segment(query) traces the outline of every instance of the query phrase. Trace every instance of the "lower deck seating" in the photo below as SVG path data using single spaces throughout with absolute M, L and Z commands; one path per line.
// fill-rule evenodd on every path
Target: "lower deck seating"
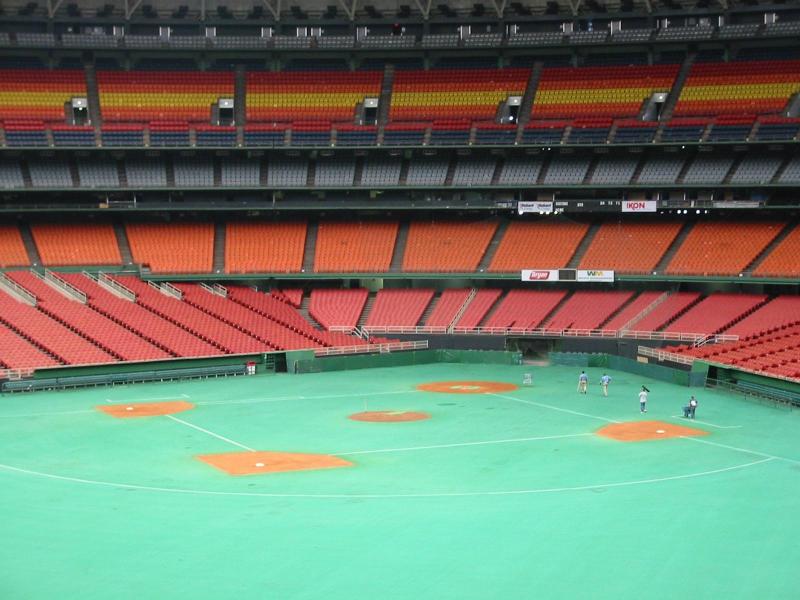
M 644 291 L 625 306 L 603 325 L 603 329 L 611 331 L 618 331 L 626 329 L 626 325 L 630 323 L 662 296 L 664 292 L 658 291 Z M 631 326 L 635 329 L 635 325 Z
M 307 227 L 305 222 L 264 223 L 252 222 L 235 222 L 227 224 L 225 243 L 225 272 L 230 273 L 280 273 L 299 272 L 302 267 Z
M 308 310 L 311 317 L 326 328 L 337 327 L 355 328 L 363 311 L 369 292 L 363 288 L 354 289 L 316 289 L 311 292 Z
M 115 232 L 111 224 L 71 224 L 37 223 L 30 226 L 43 265 L 48 266 L 74 265 L 78 266 L 99 265 L 120 265 L 122 261 Z
M 37 367 L 57 366 L 61 363 L 5 325 L 0 322 L 0 367 L 11 369 L 27 369 Z
M 568 292 L 561 290 L 544 291 L 524 290 L 511 290 L 500 303 L 491 316 L 487 318 L 484 327 L 491 328 L 502 328 L 535 329 L 541 327 L 543 322 L 564 298 Z
M 148 224 L 129 223 L 125 226 L 133 258 L 136 263 L 148 266 L 153 273 L 194 273 L 211 272 L 213 263 L 214 229 L 213 224 L 202 223 Z
M 479 327 L 481 323 L 500 297 L 502 292 L 498 289 L 485 288 L 478 290 L 475 296 L 469 304 L 463 314 L 455 324 L 456 327 L 469 329 L 473 329 Z
M 432 300 L 434 293 L 432 289 L 383 289 L 378 292 L 373 306 L 366 320 L 365 326 L 398 326 L 413 327 L 419 325 L 424 312 Z
M 698 333 L 710 334 L 719 332 L 730 326 L 732 322 L 742 317 L 752 311 L 766 300 L 767 296 L 759 294 L 739 294 L 715 293 L 705 298 L 694 306 L 665 328 L 665 332 Z
M 470 289 L 447 289 L 436 299 L 434 307 L 424 324 L 425 326 L 434 327 L 448 327 L 456 316 L 458 312 L 467 300 L 471 291 Z
M 544 324 L 544 328 L 553 330 L 576 329 L 598 329 L 605 322 L 631 298 L 634 292 L 626 291 L 577 291 L 570 296 L 553 316 Z
M 677 292 L 671 294 L 651 311 L 631 326 L 628 330 L 637 331 L 659 331 L 689 307 L 700 299 L 701 294 L 694 292 Z
M 793 325 L 800 324 L 800 296 L 781 295 L 774 298 L 740 321 L 728 328 L 725 332 L 727 334 L 740 336 L 740 339 L 756 335 L 774 333 Z

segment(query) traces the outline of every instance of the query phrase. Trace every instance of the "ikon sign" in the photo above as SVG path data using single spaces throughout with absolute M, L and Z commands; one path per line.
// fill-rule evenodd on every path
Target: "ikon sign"
M 628 201 L 624 201 L 622 205 L 622 212 L 656 212 L 657 208 L 657 201 L 647 200 L 648 201 L 633 200 Z

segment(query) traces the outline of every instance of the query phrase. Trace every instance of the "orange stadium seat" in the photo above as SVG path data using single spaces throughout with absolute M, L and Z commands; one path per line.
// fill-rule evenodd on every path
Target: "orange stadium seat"
M 515 221 L 511 223 L 502 238 L 489 268 L 492 272 L 509 272 L 532 268 L 561 268 L 567 265 L 588 230 L 588 224 L 568 221 L 544 220 L 546 221 Z
M 753 274 L 757 276 L 774 277 L 800 277 L 800 232 L 800 226 L 795 226 L 787 236 L 772 250 L 755 270 Z
M 542 327 L 553 330 L 576 329 L 597 329 L 627 302 L 634 293 L 629 291 L 603 291 L 579 290 L 572 294 L 559 309 Z
M 129 121 L 133 122 L 172 121 L 208 122 L 211 117 L 211 106 L 221 98 L 234 98 L 234 72 L 136 71 L 97 71 L 97 83 L 101 110 L 104 121 Z
M 491 316 L 487 318 L 484 327 L 491 328 L 508 328 L 531 329 L 539 328 L 544 320 L 566 296 L 567 292 L 562 290 L 551 290 L 543 291 L 514 289 L 508 292 Z
M 784 225 L 776 222 L 740 222 L 704 221 L 695 224 L 679 248 L 667 267 L 666 274 L 694 274 L 698 275 L 737 274 L 745 270 L 781 230 Z
M 365 326 L 400 326 L 413 327 L 419 325 L 423 314 L 433 298 L 433 289 L 382 289 L 377 293 L 374 305 L 366 320 Z
M 155 273 L 180 272 L 193 273 L 211 272 L 213 264 L 214 225 L 205 223 L 153 224 L 138 224 L 134 223 L 125 225 L 134 261 L 139 264 L 146 265 Z
M 43 265 L 48 266 L 75 265 L 120 265 L 122 261 L 115 232 L 111 224 L 69 224 L 42 223 L 31 225 L 31 230 Z
M 652 272 L 679 232 L 682 225 L 678 222 L 613 222 L 609 221 L 602 224 L 578 265 L 583 269 L 604 269 L 627 273 L 647 273 Z
M 405 121 L 445 119 L 474 119 L 493 120 L 500 103 L 510 96 L 520 96 L 524 93 L 530 72 L 526 69 L 440 69 L 428 71 L 400 71 L 395 74 L 389 119 L 393 121 Z
M 467 299 L 470 293 L 470 289 L 449 289 L 442 292 L 436 301 L 433 309 L 424 324 L 425 326 L 436 327 L 448 327 Z
M 372 272 L 388 271 L 393 254 L 398 227 L 397 222 L 319 222 L 316 244 L 314 272 Z
M 482 221 L 478 222 L 412 222 L 409 228 L 403 261 L 403 271 L 432 272 L 467 272 L 476 270 L 497 227 L 497 221 Z
M 356 106 L 368 97 L 380 97 L 383 73 L 379 71 L 345 72 L 326 71 L 322 72 L 247 72 L 247 89 L 246 102 L 247 120 L 251 122 L 332 121 L 353 121 Z
M 248 272 L 273 273 L 299 272 L 302 267 L 307 225 L 303 222 L 263 223 L 252 222 L 227 223 L 225 246 L 225 270 L 229 273 L 244 273 Z
M 23 266 L 30 266 L 30 261 L 18 227 L 10 225 L 0 225 L 0 268 Z
M 362 287 L 354 289 L 316 289 L 312 290 L 308 309 L 311 316 L 325 328 L 338 327 L 356 328 L 368 297 L 368 291 Z

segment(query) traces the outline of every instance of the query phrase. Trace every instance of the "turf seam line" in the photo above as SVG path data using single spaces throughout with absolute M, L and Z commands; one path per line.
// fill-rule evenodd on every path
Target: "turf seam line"
M 234 492 L 162 487 L 84 479 L 35 471 L 0 463 L 0 469 L 50 479 L 121 489 L 136 489 L 147 491 L 195 495 L 282 498 L 327 499 L 350 499 L 354 498 L 373 499 L 424 498 L 523 495 L 577 491 L 584 491 L 596 489 L 632 486 L 695 478 L 743 469 L 773 461 L 778 459 L 770 457 L 747 463 L 701 472 L 650 479 L 601 484 L 592 484 L 583 486 L 521 490 L 426 493 L 392 494 L 290 494 L 259 492 Z
M 512 443 L 516 443 L 533 441 L 559 439 L 577 437 L 593 436 L 593 433 L 585 432 L 581 433 L 521 438 L 515 438 L 495 440 L 457 443 L 410 447 L 340 452 L 330 453 L 336 456 L 355 455 L 377 453 L 384 453 L 435 449 L 485 445 Z
M 260 398 L 224 401 L 198 401 L 193 404 L 197 405 L 217 405 L 250 404 L 287 401 L 300 400 L 332 399 L 339 398 L 348 398 L 359 399 L 365 397 L 404 394 L 408 394 L 407 390 L 402 391 L 392 391 L 368 393 L 356 393 L 327 395 L 311 396 L 306 396 L 300 395 L 269 398 Z
M 612 423 L 618 424 L 620 421 L 599 416 L 572 410 L 545 404 L 495 393 L 487 393 L 486 395 L 498 397 L 517 402 L 531 405 L 567 413 Z
M 741 428 L 741 425 L 721 425 L 715 424 L 705 421 L 693 419 L 688 419 L 680 415 L 674 415 L 669 418 L 676 419 L 687 420 L 688 422 L 701 424 L 706 425 L 717 428 L 724 429 L 730 429 Z
M 251 452 L 255 452 L 256 450 L 238 442 L 209 430 L 193 424 L 171 415 L 163 415 L 167 418 L 179 423 L 207 434 L 211 436 L 236 446 L 242 448 Z
M 64 415 L 83 414 L 96 413 L 96 410 L 77 410 L 75 411 L 45 412 L 39 413 L 31 413 L 11 415 L 0 415 L 0 417 L 5 419 L 10 418 L 38 417 L 43 416 L 53 416 Z

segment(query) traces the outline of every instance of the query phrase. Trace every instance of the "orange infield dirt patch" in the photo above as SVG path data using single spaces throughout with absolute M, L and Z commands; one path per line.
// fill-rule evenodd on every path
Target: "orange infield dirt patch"
M 653 440 L 680 437 L 709 435 L 707 431 L 681 426 L 659 421 L 642 421 L 638 422 L 628 422 L 608 425 L 596 431 L 597 435 L 624 442 Z
M 417 389 L 423 391 L 442 393 L 477 394 L 507 392 L 518 389 L 518 386 L 508 383 L 484 381 L 447 381 L 443 382 L 435 382 L 418 385 Z
M 236 476 L 308 470 L 326 469 L 352 466 L 353 463 L 332 455 L 276 452 L 268 451 L 260 451 L 258 452 L 245 452 L 199 455 L 196 458 L 230 475 Z
M 350 415 L 349 418 L 353 420 L 371 422 L 398 422 L 415 421 L 429 419 L 430 415 L 424 412 L 408 411 L 367 411 Z
M 100 411 L 117 418 L 129 418 L 159 416 L 167 415 L 182 412 L 195 408 L 192 403 L 185 401 L 170 401 L 166 402 L 140 403 L 116 404 L 100 405 L 95 407 Z

